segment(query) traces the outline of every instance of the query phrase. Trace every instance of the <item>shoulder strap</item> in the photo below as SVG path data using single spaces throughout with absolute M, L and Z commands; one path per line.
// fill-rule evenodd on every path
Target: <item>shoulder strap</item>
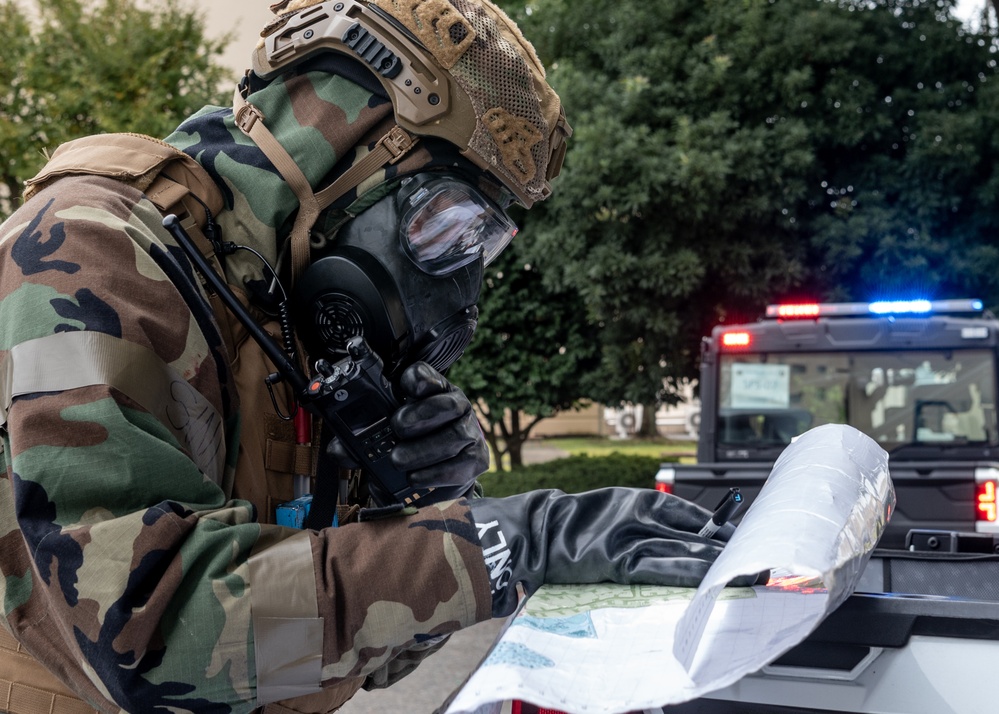
M 201 215 L 197 216 L 198 222 L 204 224 L 207 210 L 217 214 L 224 205 L 222 195 L 208 174 L 194 159 L 166 142 L 141 134 L 121 133 L 89 136 L 64 143 L 55 150 L 47 163 L 36 176 L 26 181 L 24 196 L 26 200 L 51 183 L 64 176 L 84 174 L 104 176 L 124 182 L 145 193 L 160 174 L 169 168 L 168 174 L 177 174 L 172 178 L 198 197 L 204 205 Z

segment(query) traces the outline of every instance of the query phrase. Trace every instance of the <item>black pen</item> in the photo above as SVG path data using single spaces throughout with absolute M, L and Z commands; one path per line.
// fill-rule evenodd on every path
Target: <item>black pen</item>
M 743 502 L 743 497 L 738 487 L 732 487 L 719 504 L 710 518 L 698 534 L 700 536 L 710 538 L 730 519 L 741 506 Z

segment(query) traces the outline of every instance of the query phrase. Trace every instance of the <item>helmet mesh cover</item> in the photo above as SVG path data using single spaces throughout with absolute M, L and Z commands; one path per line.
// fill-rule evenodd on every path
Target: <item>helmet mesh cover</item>
M 477 120 L 467 148 L 503 183 L 515 186 L 532 201 L 542 200 L 548 196 L 548 166 L 552 153 L 550 138 L 559 116 L 559 98 L 545 80 L 544 70 L 533 48 L 503 11 L 488 0 L 368 0 L 414 31 L 437 61 L 449 71 L 458 85 L 469 97 Z M 316 4 L 322 0 L 286 0 L 271 7 L 277 12 L 291 13 Z M 456 9 L 472 29 L 471 35 L 465 33 L 448 15 Z M 451 42 L 432 41 L 439 29 L 449 35 Z M 426 27 L 427 22 L 440 26 L 432 28 Z
M 545 168 L 550 152 L 548 143 L 549 125 L 542 113 L 532 68 L 524 54 L 528 50 L 533 60 L 533 48 L 518 47 L 505 36 L 497 22 L 486 13 L 481 3 L 464 0 L 451 0 L 477 32 L 477 38 L 450 72 L 471 99 L 479 120 L 468 147 L 536 199 L 544 198 Z

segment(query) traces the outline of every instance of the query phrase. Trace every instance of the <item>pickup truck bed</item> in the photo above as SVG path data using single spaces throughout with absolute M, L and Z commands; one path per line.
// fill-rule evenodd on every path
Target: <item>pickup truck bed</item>
M 701 699 L 661 710 L 666 714 L 807 714 L 845 712 L 856 714 L 976 714 L 997 710 L 992 691 L 999 666 L 999 555 L 923 553 L 876 550 L 855 593 L 835 611 L 803 642 L 767 667 Z
M 999 661 L 999 603 L 927 596 L 854 594 L 822 623 L 815 633 L 770 666 L 704 698 L 662 710 L 666 714 L 796 714 L 830 712 L 893 714 L 974 714 L 996 710 L 990 693 Z

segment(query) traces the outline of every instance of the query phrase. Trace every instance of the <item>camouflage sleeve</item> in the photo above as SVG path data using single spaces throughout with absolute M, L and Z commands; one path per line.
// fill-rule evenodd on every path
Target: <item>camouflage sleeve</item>
M 250 504 L 230 498 L 238 434 L 238 415 L 218 334 L 189 267 L 160 226 L 158 212 L 135 191 L 111 180 L 68 178 L 38 194 L 0 227 L 0 417 L 6 407 L 0 479 L 0 590 L 5 626 L 51 671 L 98 709 L 251 711 L 262 702 L 312 692 L 346 678 L 367 676 L 399 653 L 433 637 L 489 617 L 490 599 L 484 566 L 467 507 L 459 501 L 426 509 L 416 515 L 312 533 L 257 524 Z

